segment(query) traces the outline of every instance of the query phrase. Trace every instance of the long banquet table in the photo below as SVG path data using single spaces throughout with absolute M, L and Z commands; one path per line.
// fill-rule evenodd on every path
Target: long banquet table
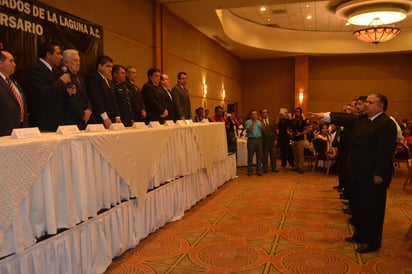
M 102 273 L 112 259 L 137 244 L 140 240 L 166 223 L 181 218 L 185 211 L 236 175 L 236 156 L 228 156 L 224 123 L 198 124 L 152 128 L 116 130 L 100 132 L 81 132 L 67 137 L 53 133 L 43 133 L 40 138 L 28 139 L 11 139 L 7 137 L 0 137 L 0 227 L 0 273 Z M 65 231 L 40 242 L 37 240 L 56 233 L 63 229 Z

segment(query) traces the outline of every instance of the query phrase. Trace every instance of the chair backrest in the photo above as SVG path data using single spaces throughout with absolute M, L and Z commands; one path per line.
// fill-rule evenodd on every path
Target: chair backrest
M 322 156 L 326 156 L 327 148 L 327 142 L 324 140 L 319 138 L 315 138 L 313 141 L 313 144 L 316 154 L 322 157 Z
M 412 159 L 412 143 L 411 142 L 407 142 L 407 146 L 409 154 L 409 159 Z

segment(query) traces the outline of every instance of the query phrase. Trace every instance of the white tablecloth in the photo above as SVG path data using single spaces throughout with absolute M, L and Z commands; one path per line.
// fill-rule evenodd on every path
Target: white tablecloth
M 14 140 L 7 137 L 0 138 L 0 201 L 2 205 L 0 212 L 0 258 L 15 252 L 20 253 L 36 242 L 36 238 L 47 234 L 55 234 L 58 228 L 72 228 L 92 217 L 96 217 L 99 210 L 110 208 L 135 195 L 140 206 L 144 205 L 148 189 L 159 186 L 164 182 L 201 171 L 211 172 L 213 164 L 227 158 L 227 147 L 223 122 L 185 126 L 137 129 L 128 129 L 117 131 L 107 131 L 99 133 L 82 133 L 67 137 L 60 136 L 53 133 L 43 134 L 40 139 Z

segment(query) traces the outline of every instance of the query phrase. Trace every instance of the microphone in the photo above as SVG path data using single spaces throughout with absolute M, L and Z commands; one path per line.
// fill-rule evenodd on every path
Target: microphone
M 66 73 L 69 73 L 68 68 L 66 66 L 62 66 L 61 69 L 61 71 L 64 73 L 62 74 Z
M 67 67 L 65 66 L 63 66 L 61 67 L 62 75 L 66 73 L 70 73 Z M 66 88 L 72 88 L 73 83 L 70 81 L 70 82 L 66 84 Z

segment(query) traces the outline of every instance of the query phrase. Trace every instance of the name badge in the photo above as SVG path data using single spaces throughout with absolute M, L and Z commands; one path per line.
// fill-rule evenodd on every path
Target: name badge
M 75 133 L 79 133 L 80 131 L 77 125 L 65 125 L 63 126 L 59 126 L 56 132 L 56 134 L 65 136 L 69 136 L 75 134 Z
M 109 129 L 112 130 L 124 130 L 125 128 L 124 124 L 122 123 L 112 123 Z
M 88 124 L 86 128 L 86 132 L 101 132 L 105 131 L 105 126 L 104 128 L 103 124 Z
M 175 124 L 173 120 L 166 120 L 165 123 L 166 126 L 175 126 Z
M 41 136 L 41 135 L 40 131 L 38 127 L 33 127 L 29 128 L 17 128 L 13 129 L 11 135 L 11 139 L 18 139 L 33 138 L 37 138 Z
M 176 125 L 180 126 L 184 126 L 187 125 L 185 120 L 177 120 L 176 123 Z
M 143 122 L 134 122 L 133 124 L 133 128 L 145 128 L 147 127 L 145 123 Z
M 150 127 L 157 128 L 161 126 L 162 125 L 158 122 L 160 121 L 151 121 L 148 126 Z

